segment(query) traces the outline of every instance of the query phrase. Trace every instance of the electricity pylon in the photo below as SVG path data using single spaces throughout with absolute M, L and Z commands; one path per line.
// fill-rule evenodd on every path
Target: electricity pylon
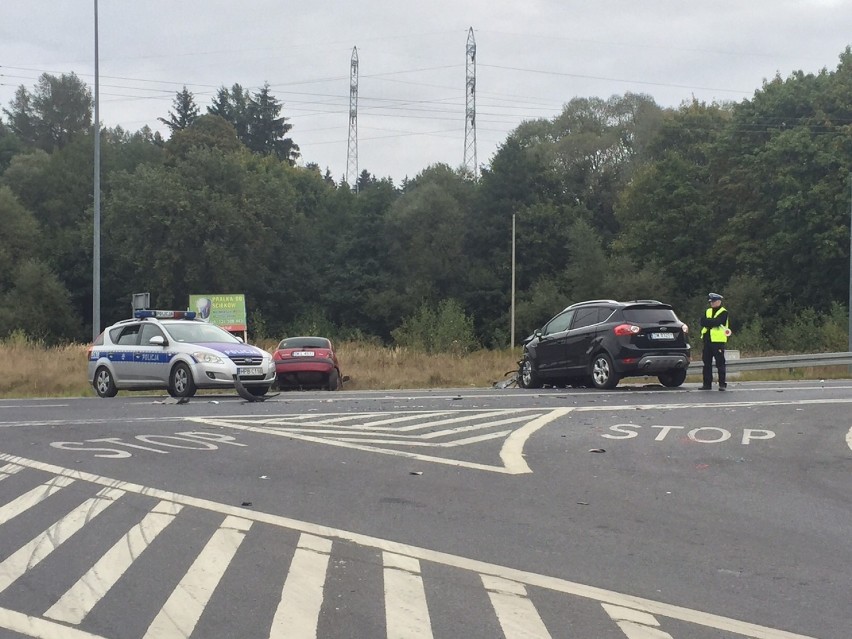
M 349 132 L 348 137 L 347 160 L 346 181 L 355 192 L 358 188 L 358 143 L 357 120 L 358 85 L 358 60 L 357 47 L 353 47 L 351 61 L 350 80 Z
M 476 180 L 478 176 L 478 164 L 477 160 L 475 99 L 476 77 L 476 46 L 473 29 L 470 27 L 467 40 L 466 51 L 466 104 L 465 127 L 464 166 L 467 172 Z

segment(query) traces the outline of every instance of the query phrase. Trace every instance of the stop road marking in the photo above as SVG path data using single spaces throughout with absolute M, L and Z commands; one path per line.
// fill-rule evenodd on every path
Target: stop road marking
M 686 432 L 687 438 L 694 442 L 711 444 L 724 442 L 732 438 L 734 434 L 729 430 L 718 427 L 697 427 Z M 642 426 L 635 424 L 626 423 L 613 425 L 608 429 L 614 433 L 605 433 L 601 436 L 608 439 L 628 439 L 637 437 Z M 771 430 L 744 428 L 739 442 L 743 445 L 749 445 L 752 440 L 768 440 L 775 437 L 775 432 Z M 652 425 L 648 428 L 656 429 L 655 441 L 664 441 L 671 431 L 683 431 L 687 427 L 681 426 Z

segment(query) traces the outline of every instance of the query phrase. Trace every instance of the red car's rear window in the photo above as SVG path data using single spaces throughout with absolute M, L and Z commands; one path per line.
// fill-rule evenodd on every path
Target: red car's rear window
M 309 348 L 332 349 L 331 342 L 327 339 L 318 337 L 294 337 L 292 338 L 287 338 L 281 341 L 278 346 L 278 349 Z

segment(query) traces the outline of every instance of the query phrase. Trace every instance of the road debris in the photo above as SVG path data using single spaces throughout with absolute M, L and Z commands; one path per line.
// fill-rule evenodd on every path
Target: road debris
M 237 375 L 233 375 L 233 377 L 235 388 L 239 396 L 247 402 L 262 402 L 268 399 L 275 397 L 279 394 L 260 396 L 254 395 L 246 389 Z
M 504 375 L 509 376 L 507 379 L 500 381 L 492 383 L 492 388 L 505 389 L 503 388 L 518 387 L 518 370 L 513 370 L 505 373 Z

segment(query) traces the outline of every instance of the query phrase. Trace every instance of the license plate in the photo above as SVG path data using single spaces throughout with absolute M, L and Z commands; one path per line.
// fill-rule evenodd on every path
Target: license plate
M 651 333 L 650 336 L 652 340 L 671 340 L 675 339 L 676 335 L 675 333 Z
M 256 376 L 263 375 L 263 369 L 260 367 L 240 367 L 238 370 L 238 374 L 241 376 Z
M 311 357 L 315 356 L 315 352 L 313 351 L 296 351 L 292 353 L 293 358 L 294 357 Z

